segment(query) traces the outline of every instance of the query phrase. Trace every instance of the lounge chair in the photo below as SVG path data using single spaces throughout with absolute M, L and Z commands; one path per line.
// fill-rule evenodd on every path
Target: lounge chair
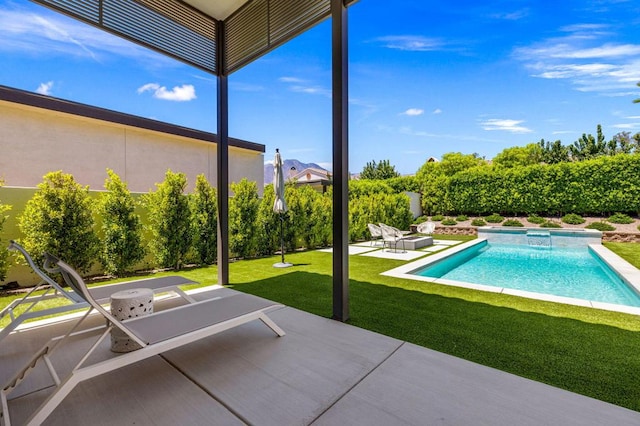
M 11 241 L 8 249 L 19 251 L 24 257 L 29 265 L 43 281 L 40 285 L 33 287 L 24 297 L 15 300 L 3 309 L 0 313 L 0 320 L 8 314 L 11 319 L 10 323 L 0 331 L 0 342 L 26 320 L 48 316 L 85 308 L 89 306 L 81 295 L 79 295 L 72 290 L 65 289 L 37 266 L 27 251 L 18 243 Z M 152 278 L 90 288 L 91 296 L 101 304 L 108 303 L 110 295 L 119 291 L 142 287 L 151 289 L 156 293 L 174 292 L 190 303 L 196 301 L 181 290 L 178 286 L 186 284 L 195 284 L 194 281 L 178 276 L 169 276 L 158 278 Z M 39 302 L 54 298 L 66 298 L 70 303 L 58 307 L 40 310 L 33 310 Z M 51 273 L 59 273 L 58 268 L 48 264 L 46 259 L 44 267 Z M 45 289 L 44 293 L 39 296 L 31 296 L 35 291 Z M 16 308 L 27 305 L 27 307 L 16 316 Z
M 404 247 L 404 242 L 403 238 L 405 235 L 403 232 L 396 228 L 382 223 L 379 223 L 382 232 L 383 248 L 388 245 L 388 252 L 393 248 L 394 252 L 397 252 L 397 246 L 401 242 L 403 254 L 406 251 Z
M 427 221 L 417 225 L 416 231 L 419 233 L 430 235 L 435 231 L 435 223 L 430 220 Z
M 252 295 L 240 293 L 225 297 L 196 302 L 142 316 L 120 321 L 93 298 L 81 276 L 67 264 L 46 253 L 48 264 L 56 265 L 76 294 L 80 295 L 90 307 L 86 314 L 63 336 L 52 339 L 4 386 L 0 393 L 3 417 L 5 425 L 10 425 L 8 396 L 28 375 L 35 368 L 39 361 L 43 360 L 55 383 L 53 391 L 33 413 L 27 422 L 28 425 L 40 425 L 76 386 L 81 382 L 210 336 L 240 325 L 259 319 L 279 336 L 284 336 L 285 332 L 268 317 L 266 312 L 281 305 Z M 78 330 L 80 325 L 92 311 L 96 311 L 102 315 L 107 322 L 107 327 L 90 349 L 83 355 L 78 363 L 66 377 L 59 377 L 50 359 L 51 355 L 64 344 L 68 337 L 84 332 Z M 90 364 L 85 365 L 93 354 L 105 349 L 101 344 L 113 329 L 119 329 L 142 348 Z M 85 332 L 95 332 L 94 328 Z
M 367 225 L 368 229 L 371 235 L 371 245 L 375 245 L 373 244 L 378 240 L 382 238 L 382 232 L 381 228 L 377 225 L 370 223 L 368 224 Z

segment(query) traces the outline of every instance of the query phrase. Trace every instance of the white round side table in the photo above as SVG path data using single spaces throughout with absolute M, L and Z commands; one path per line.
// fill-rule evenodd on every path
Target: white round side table
M 121 321 L 126 319 L 148 315 L 153 313 L 153 290 L 145 288 L 133 289 L 120 291 L 111 295 L 110 307 L 112 315 Z M 124 332 L 117 328 L 113 328 L 111 332 L 111 351 L 121 353 L 133 351 L 141 348 L 139 344 L 130 339 Z

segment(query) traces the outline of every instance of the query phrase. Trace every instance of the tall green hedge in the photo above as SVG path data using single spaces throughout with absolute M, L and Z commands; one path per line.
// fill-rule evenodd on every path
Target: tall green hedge
M 6 278 L 6 274 L 9 266 L 8 261 L 8 253 L 7 246 L 6 242 L 0 239 L 0 281 L 2 281 Z M 0 235 L 2 234 L 3 226 L 7 217 L 3 214 L 10 209 L 10 206 L 3 204 L 0 200 Z M 0 188 L 4 185 L 4 181 L 0 178 Z
M 586 161 L 548 165 L 538 165 L 516 168 L 502 169 L 490 167 L 482 167 L 462 171 L 449 178 L 445 186 L 447 212 L 481 215 L 497 212 L 507 215 L 527 214 L 558 215 L 573 213 L 584 215 L 605 215 L 617 212 L 638 213 L 640 209 L 640 154 L 621 154 L 614 156 L 605 156 Z

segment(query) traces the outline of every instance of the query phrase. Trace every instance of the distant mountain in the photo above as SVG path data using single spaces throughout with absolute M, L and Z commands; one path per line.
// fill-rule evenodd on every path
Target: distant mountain
M 313 168 L 321 170 L 327 170 L 315 163 L 303 163 L 297 160 L 293 159 L 288 159 L 283 161 L 283 169 L 285 177 L 286 178 L 293 175 L 298 173 L 305 169 L 309 168 Z M 267 185 L 273 183 L 274 171 L 274 164 L 264 164 L 264 184 Z M 295 167 L 295 172 L 291 171 L 291 167 Z

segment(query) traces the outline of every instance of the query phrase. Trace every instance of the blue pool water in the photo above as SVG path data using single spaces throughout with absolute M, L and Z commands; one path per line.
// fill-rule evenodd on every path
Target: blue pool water
M 434 264 L 413 272 L 417 275 L 520 290 L 630 306 L 640 307 L 640 297 L 631 289 L 604 263 L 586 247 L 575 248 L 541 247 L 532 247 L 525 245 L 498 244 L 485 242 L 471 247 Z

